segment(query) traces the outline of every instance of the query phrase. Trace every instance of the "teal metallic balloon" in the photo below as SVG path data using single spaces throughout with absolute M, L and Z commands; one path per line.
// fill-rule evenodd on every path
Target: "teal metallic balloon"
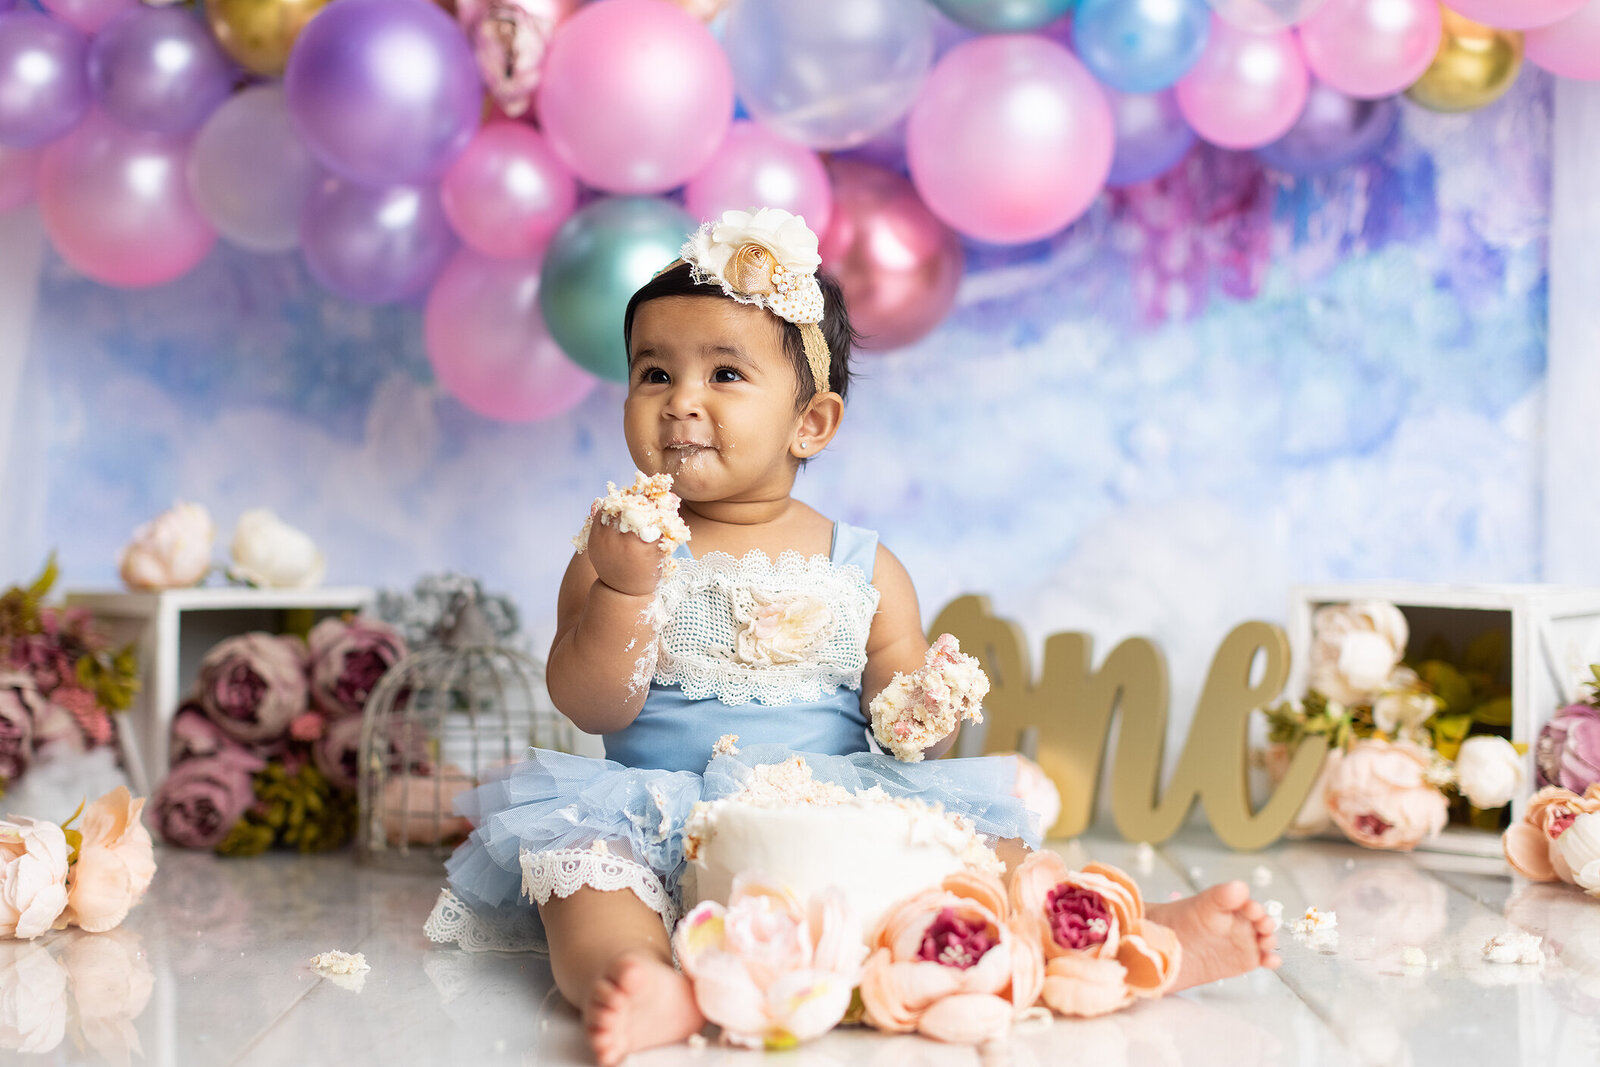
M 1076 0 L 931 0 L 933 6 L 957 23 L 984 32 L 1025 32 L 1043 27 L 1067 14 L 1073 7 Z
M 675 259 L 697 222 L 677 205 L 654 197 L 608 197 L 591 202 L 570 216 L 551 240 L 544 259 L 539 300 L 547 328 L 563 351 L 575 362 L 597 376 L 617 381 L 627 381 L 627 359 L 623 339 L 623 316 L 632 294 Z

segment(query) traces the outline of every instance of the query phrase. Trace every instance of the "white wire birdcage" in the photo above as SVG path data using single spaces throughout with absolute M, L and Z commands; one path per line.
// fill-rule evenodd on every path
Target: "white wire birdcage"
M 439 864 L 471 828 L 452 810 L 455 795 L 483 782 L 491 772 L 520 758 L 530 745 L 570 751 L 575 740 L 572 725 L 555 711 L 546 691 L 542 663 L 514 649 L 497 645 L 475 602 L 467 599 L 455 613 L 455 623 L 440 644 L 426 647 L 400 660 L 378 681 L 365 705 L 360 746 L 358 854 L 363 861 L 410 866 Z

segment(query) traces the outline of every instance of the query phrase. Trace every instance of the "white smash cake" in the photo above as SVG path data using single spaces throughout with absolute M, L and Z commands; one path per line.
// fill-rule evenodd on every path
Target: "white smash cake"
M 670 553 L 680 544 L 690 540 L 689 528 L 679 515 L 679 498 L 671 492 L 672 478 L 668 473 L 649 476 L 637 471 L 633 484 L 624 491 L 611 482 L 607 482 L 607 496 L 595 500 L 595 507 L 572 542 L 579 553 L 586 551 L 595 518 L 624 532 L 635 532 L 645 543 L 658 543 L 663 553 Z
M 867 930 L 892 903 L 938 884 L 947 876 L 970 866 L 1000 874 L 1002 865 L 967 819 L 925 802 L 890 796 L 877 786 L 859 792 L 815 779 L 803 757 L 795 756 L 782 763 L 757 767 L 743 790 L 726 798 L 697 804 L 686 825 L 686 853 L 692 864 L 683 884 L 686 908 L 706 899 L 727 903 L 736 876 L 749 875 L 787 887 L 801 902 L 832 885 L 840 889 Z

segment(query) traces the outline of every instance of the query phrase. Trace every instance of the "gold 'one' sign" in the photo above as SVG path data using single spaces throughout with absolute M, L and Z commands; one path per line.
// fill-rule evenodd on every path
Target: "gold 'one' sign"
M 1248 732 L 1251 713 L 1280 695 L 1289 671 L 1289 646 L 1282 628 L 1258 620 L 1241 624 L 1226 637 L 1216 652 L 1177 767 L 1163 794 L 1159 788 L 1169 704 L 1166 663 L 1159 649 L 1148 638 L 1126 638 L 1094 669 L 1090 636 L 1077 633 L 1052 634 L 1045 640 L 1043 669 L 1035 681 L 1024 634 L 1015 622 L 994 616 L 985 597 L 965 594 L 945 607 L 934 621 L 932 633 L 953 633 L 967 652 L 979 658 L 992 683 L 984 705 L 988 751 L 1015 750 L 1025 729 L 1036 732 L 1037 760 L 1061 793 L 1062 813 L 1051 836 L 1072 838 L 1090 825 L 1100 769 L 1114 714 L 1120 721 L 1111 786 L 1113 814 L 1118 829 L 1127 840 L 1160 843 L 1175 834 L 1198 797 L 1218 837 L 1233 849 L 1254 850 L 1274 842 L 1288 827 L 1313 787 L 1326 751 L 1326 740 L 1311 737 L 1300 745 L 1273 796 L 1258 810 L 1252 810 L 1248 788 Z M 1265 659 L 1258 681 L 1251 683 L 1252 667 L 1259 655 Z

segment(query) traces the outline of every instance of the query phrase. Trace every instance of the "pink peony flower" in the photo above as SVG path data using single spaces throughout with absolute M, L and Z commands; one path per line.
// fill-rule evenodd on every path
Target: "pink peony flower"
M 129 543 L 120 550 L 118 561 L 119 572 L 125 584 L 132 590 L 176 589 L 196 585 L 204 578 L 211 565 L 211 554 L 216 532 L 210 515 L 202 505 L 179 502 L 172 508 L 138 527 Z
M 1580 703 L 1561 708 L 1541 730 L 1535 749 L 1535 762 L 1538 784 L 1542 786 L 1556 785 L 1580 794 L 1600 780 L 1600 708 Z
M 330 717 L 360 715 L 371 692 L 381 677 L 406 654 L 405 642 L 393 627 L 381 621 L 357 617 L 347 622 L 338 618 L 325 618 L 311 630 L 308 640 L 310 663 L 310 696 L 315 707 Z
M 842 895 L 834 891 L 815 896 L 804 909 L 788 891 L 742 876 L 734 882 L 728 905 L 703 901 L 679 922 L 673 937 L 674 950 L 704 1016 L 721 1026 L 729 1042 L 746 1047 L 784 1048 L 828 1032 L 844 1017 L 859 977 L 864 952 L 859 929 Z
M 362 718 L 346 716 L 332 721 L 312 748 L 313 760 L 318 770 L 335 786 L 347 789 L 357 789 L 359 776 L 359 757 L 362 726 Z
M 0 820 L 0 936 L 31 940 L 53 928 L 67 906 L 68 848 L 63 832 L 57 824 L 21 816 Z
M 155 873 L 152 839 L 139 819 L 146 799 L 132 798 L 127 787 L 120 786 L 87 806 L 80 827 L 82 835 L 78 858 L 68 877 L 67 921 L 95 934 L 117 927 L 146 892 Z
M 244 762 L 255 760 L 255 753 L 222 731 L 204 712 L 197 703 L 187 702 L 181 706 L 173 718 L 170 730 L 169 765 L 175 765 L 191 759 L 204 758 L 230 753 Z
M 257 632 L 228 638 L 214 646 L 201 661 L 197 683 L 199 706 L 223 731 L 239 742 L 269 741 L 283 734 L 291 720 L 307 708 L 307 685 L 302 644 L 298 639 Z
M 1043 1000 L 1057 1014 L 1092 1018 L 1130 1005 L 1136 998 L 1157 998 L 1168 991 L 1176 979 L 1182 952 L 1174 932 L 1145 918 L 1142 895 L 1123 871 L 1093 862 L 1080 871 L 1071 871 L 1059 855 L 1045 850 L 1030 854 L 1016 869 L 1011 885 L 1011 902 L 1017 915 L 1029 924 L 1044 959 Z
M 192 848 L 212 848 L 223 840 L 254 800 L 253 773 L 265 766 L 264 761 L 240 750 L 230 750 L 214 756 L 187 760 L 174 766 L 151 799 L 152 823 L 163 839 L 172 844 Z
M 1032 928 L 1012 913 L 1003 887 L 996 876 L 969 870 L 948 877 L 940 888 L 916 894 L 889 908 L 868 940 L 870 954 L 862 974 L 860 990 L 867 1022 L 881 1030 L 902 1033 L 915 1032 L 950 1043 L 977 1044 L 1004 1036 L 1014 1019 L 1036 1001 L 1045 978 L 1039 944 Z
M 1425 774 L 1430 764 L 1430 751 L 1410 742 L 1390 742 L 1368 737 L 1353 744 L 1331 774 L 1326 790 L 1326 801 L 1331 819 L 1349 839 L 1366 847 L 1408 851 L 1425 838 L 1435 835 L 1445 826 L 1449 805 L 1441 791 L 1426 781 Z
M 0 673 L 0 785 L 9 780 L 18 778 L 27 770 L 32 755 L 36 722 L 43 717 L 45 703 L 29 677 L 19 672 Z
M 1600 812 L 1600 783 L 1591 786 L 1582 796 L 1558 786 L 1549 786 L 1540 790 L 1530 799 L 1522 819 L 1507 828 L 1502 837 L 1502 848 L 1508 862 L 1520 874 L 1534 881 L 1546 882 L 1559 880 L 1576 885 L 1576 878 L 1561 850 L 1556 847 L 1557 841 L 1571 826 L 1579 815 Z

